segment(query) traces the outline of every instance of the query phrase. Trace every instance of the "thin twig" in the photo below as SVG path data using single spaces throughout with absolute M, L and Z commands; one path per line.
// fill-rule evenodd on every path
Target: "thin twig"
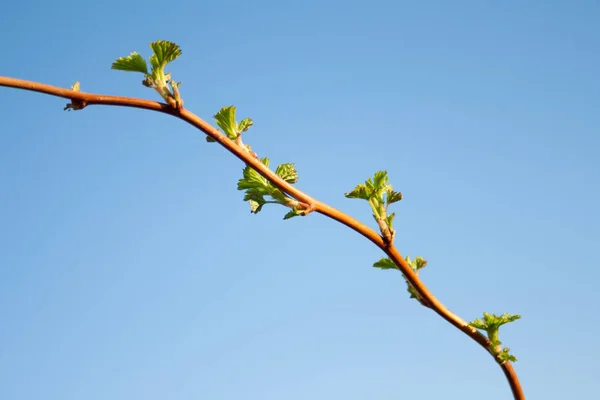
M 143 99 L 86 93 L 30 81 L 0 76 L 0 85 L 38 92 L 68 99 L 84 107 L 88 105 L 109 105 L 139 108 L 166 113 L 181 119 L 187 122 L 200 130 L 220 144 L 242 161 L 253 168 L 262 176 L 269 180 L 274 186 L 298 201 L 308 205 L 309 210 L 317 212 L 345 225 L 368 239 L 387 254 L 425 302 L 427 306 L 482 346 L 487 352 L 491 343 L 485 336 L 447 308 L 431 293 L 397 250 L 394 245 L 385 240 L 375 231 L 359 221 L 344 213 L 326 204 L 314 199 L 282 179 L 248 152 L 238 146 L 218 130 L 194 114 L 184 109 L 177 110 L 166 104 Z M 508 381 L 515 399 L 520 400 L 525 399 L 519 380 L 510 362 L 502 362 L 494 357 L 502 369 Z

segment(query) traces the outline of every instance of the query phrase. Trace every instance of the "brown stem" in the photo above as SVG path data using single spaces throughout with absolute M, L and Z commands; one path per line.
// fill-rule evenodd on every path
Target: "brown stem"
M 490 343 L 488 339 L 464 320 L 445 307 L 426 287 L 398 251 L 393 244 L 386 241 L 372 229 L 357 220 L 338 210 L 326 204 L 314 199 L 282 179 L 248 152 L 238 146 L 215 128 L 194 114 L 182 108 L 176 109 L 166 104 L 142 99 L 94 94 L 71 90 L 35 82 L 0 76 L 0 86 L 6 86 L 38 92 L 69 99 L 76 104 L 93 105 L 110 105 L 139 108 L 161 112 L 172 115 L 185 121 L 200 130 L 220 144 L 246 164 L 250 166 L 267 179 L 276 187 L 298 201 L 307 204 L 309 210 L 317 212 L 343 224 L 368 239 L 388 255 L 430 308 L 479 344 L 488 352 Z M 525 398 L 517 376 L 512 366 L 508 361 L 503 363 L 496 359 L 509 382 L 515 400 L 524 400 Z

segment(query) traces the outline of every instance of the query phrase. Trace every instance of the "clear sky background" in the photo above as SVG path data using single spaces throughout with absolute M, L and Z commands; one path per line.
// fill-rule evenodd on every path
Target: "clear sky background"
M 256 124 L 245 137 L 260 156 L 269 156 L 273 163 L 294 162 L 300 172 L 299 189 L 374 226 L 367 203 L 342 196 L 379 169 L 388 169 L 392 184 L 406 196 L 396 207 L 397 245 L 402 254 L 424 256 L 430 263 L 421 274 L 426 284 L 446 306 L 469 321 L 486 312 L 522 314 L 523 318 L 501 330 L 501 338 L 520 360 L 514 365 L 529 399 L 593 398 L 598 392 L 599 323 L 600 173 L 600 3 L 596 1 L 181 1 L 23 1 L 5 3 L 0 13 L 1 54 L 0 74 L 67 87 L 78 79 L 83 91 L 157 99 L 157 94 L 141 85 L 142 75 L 109 70 L 112 61 L 135 50 L 149 57 L 149 42 L 162 38 L 180 44 L 184 54 L 167 69 L 181 82 L 186 107 L 209 121 L 222 106 L 236 104 L 239 118 L 252 117 Z M 286 209 L 274 205 L 253 216 L 235 186 L 244 165 L 189 126 L 166 115 L 139 110 L 93 106 L 79 112 L 62 112 L 66 100 L 0 87 L 0 398 L 5 400 L 258 399 L 510 399 L 510 390 L 500 369 L 481 347 L 409 297 L 400 273 L 371 268 L 382 253 L 361 236 L 318 214 L 283 222 Z

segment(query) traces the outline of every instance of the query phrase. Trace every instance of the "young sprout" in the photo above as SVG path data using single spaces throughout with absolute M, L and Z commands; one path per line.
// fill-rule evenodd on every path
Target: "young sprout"
M 394 213 L 388 215 L 388 209 L 389 205 L 402 200 L 402 193 L 394 191 L 392 185 L 388 183 L 387 171 L 379 171 L 374 174 L 374 179 L 369 178 L 362 184 L 357 185 L 355 189 L 345 194 L 346 198 L 357 198 L 367 200 L 372 208 L 373 216 L 377 223 L 383 238 L 388 244 L 392 244 L 395 234 L 393 226 Z
M 112 65 L 112 69 L 131 72 L 139 72 L 145 75 L 142 85 L 155 89 L 164 100 L 172 107 L 176 109 L 183 109 L 183 101 L 180 96 L 179 87 L 182 82 L 176 82 L 171 79 L 171 75 L 164 70 L 167 64 L 178 58 L 181 54 L 181 50 L 179 46 L 172 42 L 161 40 L 150 43 L 153 53 L 149 60 L 152 69 L 149 73 L 147 64 L 143 57 L 136 52 L 132 52 L 129 56 L 118 58 Z
M 502 342 L 499 339 L 499 327 L 507 323 L 509 323 L 521 318 L 521 315 L 512 315 L 505 313 L 500 316 L 484 312 L 483 315 L 483 319 L 476 319 L 468 324 L 475 328 L 486 331 L 488 338 L 490 341 L 490 345 L 489 352 L 502 362 L 510 361 L 515 362 L 517 361 L 516 357 L 510 354 L 510 349 L 506 347 L 501 349 Z

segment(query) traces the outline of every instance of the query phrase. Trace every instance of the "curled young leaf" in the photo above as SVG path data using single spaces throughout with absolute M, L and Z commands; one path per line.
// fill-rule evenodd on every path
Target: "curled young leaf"
M 238 182 L 238 190 L 242 190 L 252 188 L 262 187 L 266 188 L 270 186 L 268 181 L 256 171 L 248 165 L 243 169 L 243 177 Z M 268 167 L 270 162 L 270 160 L 266 157 L 260 160 L 262 164 Z
M 376 191 L 384 189 L 387 189 L 386 185 L 388 180 L 387 171 L 377 171 L 374 175 L 373 183 L 373 187 Z
M 253 125 L 253 121 L 249 118 L 244 118 L 239 124 L 238 129 L 239 133 L 245 132 L 246 131 Z
M 396 265 L 390 258 L 385 257 L 383 258 L 373 264 L 373 268 L 378 268 L 384 270 L 390 269 L 394 269 L 398 270 L 398 268 Z
M 243 119 L 239 124 L 236 120 L 236 109 L 232 104 L 231 106 L 223 107 L 221 109 L 214 117 L 216 123 L 231 140 L 235 140 L 239 137 L 241 133 L 246 131 L 253 125 L 253 121 L 249 118 Z
M 418 273 L 419 270 L 423 268 L 427 265 L 427 261 L 422 257 L 418 256 L 413 260 L 408 256 L 406 256 L 406 260 L 413 270 L 413 271 Z
M 119 58 L 112 64 L 111 69 L 133 72 L 140 72 L 146 75 L 149 75 L 146 62 L 141 55 L 136 52 L 132 52 L 129 56 Z
M 388 205 L 399 201 L 402 200 L 403 197 L 401 192 L 396 192 L 392 190 L 387 191 L 386 202 Z
M 371 193 L 368 189 L 365 184 L 360 184 L 355 187 L 355 189 L 350 192 L 345 193 L 345 197 L 350 198 L 357 198 L 367 200 L 369 200 Z
M 263 205 L 269 203 L 276 203 L 291 208 L 291 211 L 287 213 L 284 219 L 288 219 L 300 215 L 305 215 L 305 211 L 298 207 L 298 202 L 290 197 L 274 186 L 254 169 L 247 165 L 243 171 L 243 177 L 238 182 L 238 190 L 246 190 L 244 200 L 250 202 L 251 208 L 251 212 L 257 213 L 261 210 Z M 284 164 L 278 166 L 276 173 L 280 177 L 290 183 L 295 183 L 297 180 L 297 171 L 292 163 Z M 270 163 L 269 159 L 265 157 L 261 161 L 267 168 Z M 269 200 L 265 199 L 265 196 L 270 196 Z
M 489 331 L 495 329 L 497 330 L 501 325 L 512 322 L 521 318 L 521 315 L 512 315 L 504 312 L 501 316 L 485 312 L 483 314 L 483 319 L 478 318 L 468 324 L 478 329 Z
M 388 176 L 386 171 L 377 171 L 375 174 L 373 179 L 369 178 L 362 184 L 357 185 L 354 190 L 344 194 L 348 198 L 358 198 L 366 200 L 375 199 L 383 205 L 383 192 L 388 189 L 391 189 L 391 185 L 387 185 Z
M 502 349 L 502 350 L 498 355 L 497 353 L 497 358 L 503 362 L 507 362 L 508 361 L 513 362 L 517 362 L 517 358 L 514 355 L 510 354 L 510 349 L 506 347 Z
M 233 105 L 226 107 L 222 107 L 217 114 L 214 115 L 215 121 L 216 123 L 230 139 L 235 140 L 238 135 L 238 127 L 237 123 L 235 119 L 236 113 L 236 109 Z
M 389 215 L 385 218 L 386 223 L 390 230 L 393 230 L 393 220 L 395 216 L 395 213 L 393 213 Z
M 149 44 L 152 49 L 154 54 L 150 57 L 150 62 L 154 70 L 160 70 L 163 74 L 163 70 L 166 65 L 176 59 L 180 56 L 182 52 L 180 47 L 175 43 L 164 40 L 159 40 Z
M 304 211 L 301 210 L 295 207 L 294 207 L 287 213 L 285 215 L 283 219 L 286 220 L 290 219 L 294 217 L 301 216 L 303 215 Z
M 278 166 L 275 172 L 276 174 L 288 183 L 293 184 L 297 182 L 298 178 L 297 171 L 293 163 L 285 163 L 287 164 L 282 164 Z

